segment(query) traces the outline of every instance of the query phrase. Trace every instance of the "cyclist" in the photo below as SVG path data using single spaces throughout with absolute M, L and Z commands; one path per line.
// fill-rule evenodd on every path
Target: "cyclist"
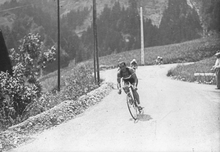
M 159 65 L 163 63 L 163 58 L 161 56 L 157 56 L 157 59 L 155 61 L 157 65 Z
M 134 59 L 130 62 L 130 67 L 135 70 L 134 71 L 135 73 L 138 66 L 136 59 Z
M 137 105 L 139 110 L 140 110 L 144 109 L 140 106 L 140 103 L 139 96 L 137 92 L 138 79 L 133 69 L 128 67 L 127 67 L 125 62 L 120 62 L 119 65 L 119 69 L 117 75 L 117 83 L 119 84 L 117 84 L 119 91 L 118 93 L 121 94 L 121 80 L 124 83 L 123 88 L 123 89 L 126 94 L 130 91 L 129 90 L 128 86 L 129 82 L 133 85 L 133 94 L 137 101 L 138 105 Z

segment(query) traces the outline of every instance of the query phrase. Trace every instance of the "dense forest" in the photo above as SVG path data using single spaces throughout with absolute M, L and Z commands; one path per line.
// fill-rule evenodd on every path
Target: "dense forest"
M 9 10 L 1 12 L 0 16 L 5 16 L 13 21 L 10 25 L 0 24 L 0 27 L 3 32 L 8 49 L 13 48 L 17 48 L 19 45 L 19 40 L 29 33 L 39 33 L 44 43 L 45 47 L 57 44 L 57 28 L 56 5 L 53 1 L 37 1 L 24 0 L 22 1 L 12 0 L 1 5 L 0 10 Z M 140 48 L 140 15 L 137 0 L 129 0 L 129 7 L 121 6 L 119 2 L 115 2 L 114 6 L 111 8 L 106 5 L 102 13 L 98 17 L 97 21 L 98 31 L 98 39 L 99 51 L 101 56 Z M 146 18 L 144 20 L 144 41 L 145 47 L 163 45 L 182 42 L 202 37 L 203 31 L 200 17 L 195 9 L 187 4 L 187 0 L 169 0 L 167 8 L 164 13 L 159 27 L 152 24 L 151 20 Z M 83 10 L 71 10 L 66 14 L 61 16 L 61 66 L 64 67 L 68 65 L 69 61 L 75 59 L 76 62 L 80 62 L 91 58 L 93 51 L 93 28 L 91 24 L 86 31 L 83 31 L 79 36 L 76 32 L 76 28 L 82 25 L 89 14 L 91 10 L 85 7 Z M 215 30 L 219 31 L 219 26 L 215 26 L 220 21 L 219 16 L 220 12 L 216 17 L 216 13 L 220 11 L 218 7 L 220 3 L 216 1 L 217 2 L 202 9 L 204 9 L 203 13 L 211 20 L 216 21 L 210 25 L 208 30 Z M 53 64 L 52 62 L 45 71 L 50 72 L 56 70 L 56 60 Z M 52 7 L 55 9 L 45 9 Z
M 190 0 L 195 3 L 194 6 L 195 7 L 196 7 L 200 16 L 200 18 L 202 25 L 204 31 L 202 32 L 207 35 L 207 34 L 211 32 L 211 33 L 215 32 L 219 33 L 220 31 L 220 0 Z

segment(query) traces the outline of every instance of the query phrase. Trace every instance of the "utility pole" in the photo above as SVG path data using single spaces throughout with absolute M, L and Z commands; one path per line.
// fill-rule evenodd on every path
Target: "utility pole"
M 94 71 L 95 83 L 99 85 L 100 81 L 100 77 L 99 66 L 99 59 L 98 46 L 97 31 L 96 16 L 96 0 L 93 0 L 93 24 L 94 40 Z M 97 75 L 97 80 L 96 78 Z
M 143 21 L 143 14 L 142 7 L 140 7 L 140 15 L 141 29 L 141 64 L 144 65 L 145 64 L 144 55 L 144 36 Z
M 95 84 L 97 84 L 97 80 L 96 76 L 97 78 L 96 67 L 96 46 L 95 31 L 95 24 L 96 14 L 95 16 L 96 10 L 96 6 L 95 8 L 96 4 L 96 2 L 97 1 L 93 0 L 93 27 L 94 41 L 94 49 L 93 53 L 94 61 L 94 76 Z
M 58 51 L 57 57 L 58 61 L 58 91 L 60 91 L 60 5 L 59 0 L 57 0 L 57 16 L 58 30 L 57 45 L 58 49 L 57 47 Z

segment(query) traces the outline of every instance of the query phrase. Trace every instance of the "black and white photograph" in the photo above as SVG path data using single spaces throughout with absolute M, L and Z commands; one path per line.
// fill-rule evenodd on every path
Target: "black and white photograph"
M 0 152 L 220 152 L 220 0 L 0 0 Z

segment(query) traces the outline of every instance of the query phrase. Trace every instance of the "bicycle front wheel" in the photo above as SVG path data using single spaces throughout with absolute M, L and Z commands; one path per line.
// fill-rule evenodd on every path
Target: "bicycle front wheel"
M 132 98 L 132 101 L 127 95 L 127 103 L 128 109 L 130 114 L 134 120 L 137 120 L 138 114 L 138 110 L 135 104 L 135 102 Z

